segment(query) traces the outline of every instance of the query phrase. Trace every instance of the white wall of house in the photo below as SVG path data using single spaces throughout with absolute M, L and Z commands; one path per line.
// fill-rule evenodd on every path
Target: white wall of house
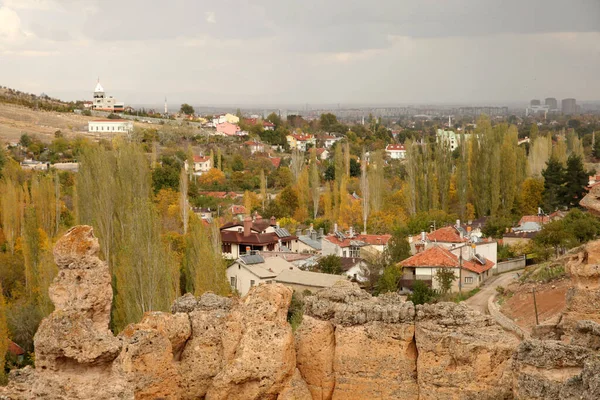
M 471 260 L 475 254 L 479 254 L 483 256 L 494 263 L 494 268 L 496 267 L 497 259 L 497 242 L 488 242 L 476 243 L 474 248 L 470 244 L 454 246 L 454 248 L 448 243 L 441 243 L 439 242 L 437 243 L 443 245 L 447 248 L 454 254 L 458 257 L 462 251 L 462 258 L 466 260 Z
M 459 292 L 459 276 L 460 274 L 462 285 L 462 291 L 469 291 L 479 286 L 487 276 L 489 274 L 485 274 L 480 275 L 466 269 L 459 270 L 458 268 L 452 268 L 456 279 L 453 283 L 451 290 L 453 292 Z M 439 290 L 440 286 L 436 278 L 436 273 L 439 268 L 431 267 L 417 267 L 415 270 L 415 275 L 416 279 L 431 280 L 433 289 Z
M 347 271 L 342 274 L 345 275 L 350 279 L 355 279 L 359 282 L 365 282 L 369 279 L 363 276 L 363 271 L 361 267 L 361 265 L 367 265 L 363 262 L 361 262 L 361 263 L 354 266 Z
M 251 272 L 247 269 L 237 263 L 235 263 L 228 267 L 226 272 L 227 276 L 227 279 L 233 290 L 237 290 L 242 296 L 248 293 L 251 287 L 263 282 L 274 279 L 271 276 L 267 279 L 262 279 L 257 276 Z
M 91 133 L 101 134 L 102 133 L 125 133 L 133 131 L 133 122 L 126 120 L 104 120 L 100 121 L 88 121 L 88 132 Z

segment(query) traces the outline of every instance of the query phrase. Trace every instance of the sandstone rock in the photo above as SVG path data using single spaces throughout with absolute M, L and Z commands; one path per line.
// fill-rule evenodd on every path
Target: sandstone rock
M 276 399 L 295 370 L 294 336 L 286 319 L 292 293 L 290 289 L 280 284 L 266 284 L 254 287 L 239 305 L 235 306 L 228 318 L 226 333 L 223 338 L 224 367 L 215 377 L 207 393 L 206 399 Z
M 417 306 L 415 336 L 418 355 L 417 364 L 420 399 L 442 400 L 447 399 L 499 399 L 511 397 L 511 381 L 512 355 L 519 342 L 517 338 L 494 323 L 490 317 L 482 315 L 463 304 L 447 303 Z
M 335 386 L 332 399 L 367 399 L 380 398 L 391 399 L 395 398 L 410 399 L 419 399 L 419 389 L 417 385 L 417 352 L 414 340 L 414 324 L 389 324 L 381 322 L 370 322 L 360 326 L 337 326 L 335 332 L 335 355 L 333 368 L 335 372 Z
M 175 300 L 171 307 L 171 313 L 189 313 L 195 310 L 198 302 L 195 296 L 191 293 L 187 293 L 180 297 Z
M 319 291 L 313 296 L 305 297 L 306 314 L 324 320 L 329 320 L 333 323 L 347 326 L 358 325 L 378 321 L 392 323 L 412 322 L 414 318 L 414 306 L 409 302 L 404 302 L 398 295 L 374 297 L 359 288 L 357 284 L 347 281 L 338 281 L 333 287 Z
M 301 375 L 298 369 L 296 369 L 292 377 L 288 381 L 281 392 L 280 392 L 276 400 L 312 400 L 313 397 Z
M 515 397 L 526 399 L 562 399 L 560 393 L 564 386 L 569 385 L 569 381 L 579 376 L 583 369 L 584 363 L 591 353 L 588 349 L 578 346 L 570 345 L 556 341 L 527 340 L 520 344 L 514 356 L 515 362 L 515 368 L 513 385 Z
M 130 388 L 134 393 L 136 400 L 149 399 L 180 399 L 179 376 L 173 360 L 173 353 L 169 337 L 156 329 L 146 329 L 141 326 L 133 326 L 123 332 L 120 336 L 124 340 L 123 349 L 114 365 L 114 373 L 123 376 L 128 383 Z
M 103 331 L 96 330 L 92 322 L 83 315 L 71 310 L 72 311 L 56 311 L 42 321 L 34 338 L 35 343 L 36 367 L 53 371 L 72 368 L 107 364 L 117 357 L 121 348 L 121 342 L 107 330 Z
M 600 187 L 594 184 L 589 191 L 580 202 L 579 204 L 584 207 L 587 208 L 590 213 L 600 216 Z
M 584 347 L 589 349 L 593 351 L 600 351 L 600 324 L 592 321 L 586 320 L 577 321 L 576 328 L 576 334 L 574 334 L 572 339 L 571 344 Z
M 305 315 L 300 326 L 296 332 L 296 364 L 314 399 L 318 399 L 327 400 L 331 399 L 335 385 L 335 376 L 333 370 L 333 365 L 335 354 L 335 345 L 334 326 L 328 321 L 321 321 Z
M 209 311 L 205 310 L 194 310 L 189 314 L 193 335 L 187 343 L 181 356 L 181 360 L 178 364 L 178 368 L 181 379 L 182 399 L 196 399 L 204 397 L 212 383 L 213 378 L 220 372 L 224 364 L 222 336 L 230 334 L 225 329 L 228 311 L 220 308 Z
M 191 326 L 188 314 L 182 313 L 170 314 L 162 312 L 148 312 L 144 314 L 141 322 L 137 324 L 128 326 L 124 331 L 125 335 L 131 329 L 135 330 L 137 329 L 156 330 L 164 336 L 170 341 L 174 357 L 177 359 L 184 346 L 191 335 Z

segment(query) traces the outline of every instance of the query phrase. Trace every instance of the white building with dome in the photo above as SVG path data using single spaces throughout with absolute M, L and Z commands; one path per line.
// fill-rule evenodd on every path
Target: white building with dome
M 100 111 L 115 112 L 123 112 L 124 108 L 124 102 L 117 102 L 116 99 L 111 96 L 106 96 L 104 89 L 98 80 L 94 92 L 94 97 L 93 102 L 91 106 L 92 110 Z

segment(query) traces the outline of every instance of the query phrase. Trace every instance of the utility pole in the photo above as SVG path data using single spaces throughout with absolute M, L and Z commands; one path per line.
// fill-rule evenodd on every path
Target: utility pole
M 535 293 L 535 288 L 534 286 L 532 290 L 533 296 L 534 308 L 535 312 L 536 322 L 536 326 L 539 325 L 538 313 L 537 306 L 536 298 Z
M 462 267 L 463 261 L 462 252 L 462 248 L 460 248 L 459 259 L 459 284 L 458 282 L 459 290 L 459 294 L 462 294 Z

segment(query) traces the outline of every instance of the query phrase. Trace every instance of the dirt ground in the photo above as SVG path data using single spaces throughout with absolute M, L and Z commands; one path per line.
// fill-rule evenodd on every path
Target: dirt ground
M 537 284 L 529 283 L 521 285 L 517 283 L 512 284 L 506 289 L 514 293 L 513 295 L 504 300 L 501 310 L 504 314 L 514 320 L 519 326 L 528 331 L 532 329 L 535 324 L 535 315 L 532 289 L 535 285 L 539 323 L 544 324 L 555 323 L 564 309 L 566 302 L 566 293 L 568 289 L 572 284 L 568 278 L 563 279 L 541 284 Z
M 0 141 L 9 142 L 14 142 L 18 141 L 21 135 L 25 133 L 36 136 L 43 141 L 49 141 L 54 138 L 54 134 L 58 129 L 67 136 L 85 133 L 87 130 L 87 122 L 93 117 L 88 117 L 71 113 L 63 113 L 43 111 L 37 111 L 21 106 L 0 103 Z

